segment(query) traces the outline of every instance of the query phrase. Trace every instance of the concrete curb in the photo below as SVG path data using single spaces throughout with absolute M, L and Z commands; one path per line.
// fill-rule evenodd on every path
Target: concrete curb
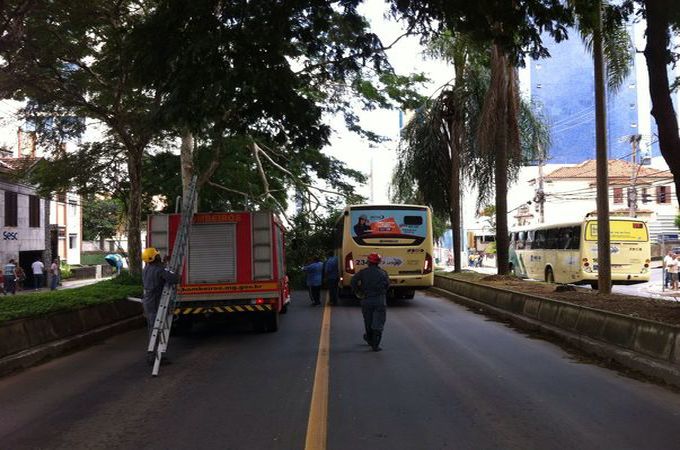
M 0 325 L 0 376 L 24 368 L 37 364 L 43 361 L 130 329 L 144 323 L 141 305 L 127 300 L 121 300 L 116 302 L 94 305 L 71 311 L 60 312 L 44 316 L 14 320 Z
M 135 316 L 79 334 L 63 339 L 46 343 L 37 347 L 33 347 L 18 353 L 13 354 L 0 359 L 0 377 L 40 364 L 78 349 L 86 347 L 110 337 L 143 326 L 145 323 L 144 318 L 140 316 Z
M 521 328 L 540 331 L 556 337 L 577 348 L 664 381 L 680 388 L 680 328 L 656 322 L 603 311 L 554 300 L 460 280 L 443 277 L 435 277 L 435 291 L 467 306 L 481 308 L 512 322 Z

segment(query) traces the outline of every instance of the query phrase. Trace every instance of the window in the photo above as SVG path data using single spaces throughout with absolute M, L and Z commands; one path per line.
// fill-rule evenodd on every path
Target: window
M 642 188 L 641 195 L 642 199 L 642 203 L 645 204 L 649 203 L 650 201 L 648 190 L 647 188 Z
M 536 230 L 534 234 L 534 239 L 532 245 L 532 249 L 545 249 L 547 244 L 547 230 Z
M 526 234 L 528 234 L 524 231 L 521 231 L 518 233 L 516 247 L 519 251 L 525 248 Z
M 16 227 L 18 224 L 18 217 L 17 196 L 17 192 L 13 192 L 5 191 L 5 226 L 10 227 Z
M 556 228 L 552 229 L 546 230 L 546 243 L 544 248 L 549 249 L 559 249 L 560 240 L 561 236 L 561 229 Z
M 526 237 L 525 245 L 525 249 L 529 250 L 534 248 L 533 239 L 534 241 L 535 231 L 528 231 Z
M 404 224 L 407 225 L 422 225 L 423 221 L 423 217 L 421 216 L 404 216 Z
M 41 223 L 40 216 L 40 198 L 31 194 L 29 197 L 29 227 L 34 228 L 39 228 Z
M 77 214 L 77 205 L 76 201 L 72 200 L 70 200 L 68 201 L 69 209 L 69 214 L 72 216 L 76 216 Z
M 580 232 L 580 226 L 575 226 L 573 227 L 565 227 L 559 229 L 559 239 L 557 245 L 557 249 L 568 250 L 579 250 Z
M 69 234 L 69 249 L 75 249 L 77 246 L 77 234 Z
M 657 186 L 656 191 L 656 202 L 660 204 L 665 203 L 670 203 L 671 199 L 670 198 L 670 187 L 668 186 Z
M 617 204 L 623 203 L 623 188 L 619 187 L 615 187 L 614 189 L 613 187 L 613 193 L 614 203 Z

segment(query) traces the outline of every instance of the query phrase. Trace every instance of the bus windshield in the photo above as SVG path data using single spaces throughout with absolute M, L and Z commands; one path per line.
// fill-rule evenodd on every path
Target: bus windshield
M 646 224 L 641 221 L 610 220 L 610 240 L 613 242 L 644 242 L 648 241 L 648 232 Z M 597 221 L 589 221 L 587 224 L 585 234 L 585 240 L 590 241 L 597 241 Z
M 376 240 L 381 241 L 372 243 L 393 244 L 405 244 L 404 240 L 409 240 L 413 243 L 422 242 L 428 235 L 427 209 L 413 208 L 403 207 L 405 208 L 376 209 L 370 208 L 352 208 L 350 213 L 351 225 L 351 236 L 357 244 L 364 244 Z

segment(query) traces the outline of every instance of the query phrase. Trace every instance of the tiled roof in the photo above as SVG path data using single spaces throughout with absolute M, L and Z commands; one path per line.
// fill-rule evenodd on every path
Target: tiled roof
M 576 179 L 587 180 L 596 178 L 596 160 L 588 160 L 578 165 L 559 168 L 545 176 L 545 180 Z M 621 160 L 608 160 L 608 175 L 610 179 L 618 179 L 616 178 L 630 179 L 633 168 L 633 164 L 627 161 Z M 648 167 L 635 165 L 638 179 L 653 179 L 657 180 L 662 179 L 672 178 L 670 171 L 653 169 Z

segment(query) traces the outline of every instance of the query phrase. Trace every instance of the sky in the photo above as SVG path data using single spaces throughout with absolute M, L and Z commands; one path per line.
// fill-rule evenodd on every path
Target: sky
M 396 162 L 396 152 L 399 134 L 399 110 L 376 109 L 371 111 L 363 111 L 358 113 L 363 127 L 389 139 L 381 144 L 373 144 L 353 133 L 343 129 L 343 120 L 334 117 L 331 121 L 335 132 L 331 140 L 331 145 L 323 150 L 327 154 L 345 162 L 348 166 L 369 175 L 373 164 L 373 190 L 372 202 L 370 183 L 357 187 L 357 192 L 368 198 L 370 203 L 389 203 L 388 192 L 389 182 L 393 168 Z M 428 59 L 423 56 L 423 48 L 415 36 L 403 38 L 386 53 L 396 72 L 403 75 L 411 73 L 423 72 L 431 80 L 422 87 L 420 94 L 429 96 L 439 87 L 452 79 L 452 69 L 442 62 Z M 373 32 L 377 34 L 386 47 L 405 31 L 405 27 L 400 23 L 385 17 L 388 11 L 388 4 L 381 0 L 368 0 L 360 6 L 359 11 L 369 20 Z

